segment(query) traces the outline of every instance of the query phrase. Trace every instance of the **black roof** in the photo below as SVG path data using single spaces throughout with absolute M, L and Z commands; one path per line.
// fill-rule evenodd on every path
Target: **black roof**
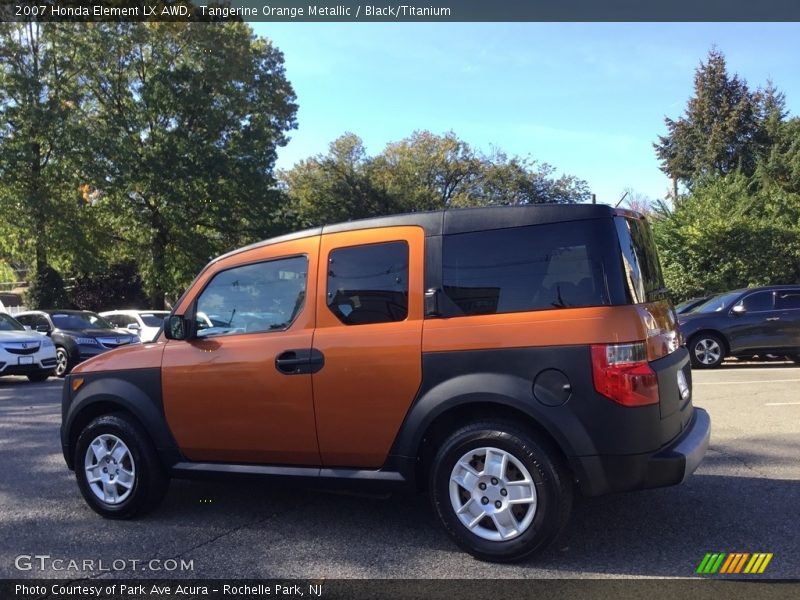
M 622 214 L 638 216 L 630 211 L 619 210 L 603 204 L 536 204 L 517 206 L 499 206 L 472 208 L 463 208 L 401 214 L 355 220 L 312 228 L 268 239 L 234 250 L 215 259 L 214 262 L 251 249 L 326 233 L 338 233 L 363 229 L 402 226 L 421 226 L 425 231 L 426 237 L 549 223 L 604 218 Z

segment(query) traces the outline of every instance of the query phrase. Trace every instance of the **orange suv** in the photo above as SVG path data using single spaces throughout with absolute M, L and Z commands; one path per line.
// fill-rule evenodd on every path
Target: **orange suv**
M 707 448 L 711 423 L 706 412 L 692 406 L 689 357 L 676 328 L 676 315 L 666 298 L 659 264 L 647 222 L 640 215 L 600 205 L 546 205 L 453 210 L 386 217 L 321 227 L 268 240 L 229 253 L 212 261 L 188 288 L 153 343 L 111 351 L 80 364 L 65 380 L 61 434 L 64 456 L 88 505 L 105 517 L 128 518 L 154 507 L 163 497 L 170 477 L 257 475 L 319 483 L 348 482 L 428 489 L 436 513 L 455 542 L 478 558 L 500 561 L 520 559 L 554 540 L 568 520 L 574 488 L 589 496 L 681 483 L 697 468 Z

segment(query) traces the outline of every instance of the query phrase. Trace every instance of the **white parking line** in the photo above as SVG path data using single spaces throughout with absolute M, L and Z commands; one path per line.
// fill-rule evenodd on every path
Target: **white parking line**
M 693 385 L 727 385 L 750 384 L 772 383 L 793 382 L 800 382 L 800 377 L 795 379 L 766 380 L 733 381 L 721 382 L 693 382 Z
M 800 405 L 800 402 L 786 402 L 784 403 L 765 403 L 765 406 L 777 406 L 796 405 Z

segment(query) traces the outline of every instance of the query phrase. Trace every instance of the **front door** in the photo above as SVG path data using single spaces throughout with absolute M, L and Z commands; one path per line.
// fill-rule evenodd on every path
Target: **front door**
M 377 468 L 382 465 L 421 383 L 421 342 L 423 318 L 423 275 L 424 231 L 418 227 L 391 227 L 385 228 L 323 235 L 321 244 L 318 282 L 317 325 L 313 347 L 324 356 L 324 367 L 313 375 L 318 438 L 323 465 L 331 466 Z
M 310 356 L 315 317 L 313 302 L 305 300 L 315 295 L 319 236 L 252 250 L 223 261 L 199 281 L 179 308 L 185 314 L 195 314 L 198 326 L 197 337 L 189 341 L 171 340 L 166 345 L 162 365 L 162 384 L 165 412 L 171 429 L 184 455 L 191 460 L 242 463 L 320 465 L 315 429 L 310 362 L 303 365 L 302 358 Z
M 738 314 L 732 311 L 728 317 L 731 321 L 729 340 L 732 352 L 754 351 L 766 348 L 777 348 L 782 346 L 780 328 L 780 312 L 775 310 L 774 301 L 774 292 L 768 290 L 754 292 L 747 295 L 737 304 L 744 308 L 746 312 Z

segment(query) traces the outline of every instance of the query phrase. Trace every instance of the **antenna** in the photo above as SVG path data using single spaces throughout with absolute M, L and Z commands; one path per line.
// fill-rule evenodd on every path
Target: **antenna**
M 622 197 L 620 199 L 615 206 L 616 209 L 624 200 L 628 195 L 629 193 L 627 190 Z

